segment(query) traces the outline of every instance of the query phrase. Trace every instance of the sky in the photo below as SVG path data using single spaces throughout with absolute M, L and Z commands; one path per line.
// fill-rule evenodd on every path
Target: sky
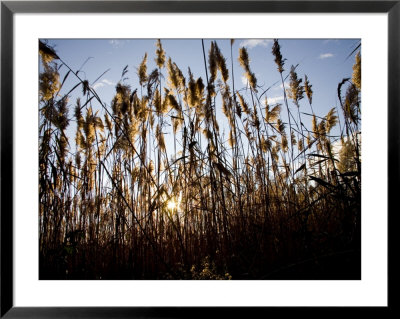
M 120 81 L 123 69 L 128 65 L 128 70 L 126 83 L 131 85 L 132 90 L 139 87 L 137 69 L 146 52 L 148 56 L 147 70 L 149 74 L 156 66 L 155 61 L 156 39 L 42 39 L 54 48 L 63 61 L 74 71 L 79 70 L 78 76 L 89 81 L 89 85 L 95 90 L 105 104 L 109 106 L 115 93 L 115 86 Z M 349 56 L 360 43 L 360 39 L 279 39 L 282 57 L 286 59 L 283 74 L 285 78 L 289 73 L 291 65 L 297 66 L 296 71 L 299 78 L 304 78 L 306 74 L 313 90 L 313 108 L 316 115 L 324 117 L 332 107 L 340 106 L 337 94 L 337 86 L 342 79 L 351 77 L 355 53 Z M 266 95 L 271 106 L 277 103 L 283 103 L 283 91 L 279 73 L 272 54 L 273 39 L 235 39 L 232 51 L 233 55 L 235 90 L 246 89 L 247 82 L 244 77 L 244 69 L 238 64 L 239 47 L 246 47 L 250 58 L 250 67 L 257 77 L 257 83 L 263 87 L 259 92 L 267 90 Z M 195 79 L 201 76 L 205 84 L 206 78 L 201 39 L 161 39 L 162 45 L 166 53 L 166 58 L 171 57 L 172 61 L 176 63 L 186 77 L 188 76 L 188 67 L 190 67 Z M 231 60 L 230 39 L 203 39 L 207 58 L 211 41 L 216 41 L 227 62 L 231 78 Z M 300 112 L 312 113 L 306 97 L 300 103 Z M 73 76 L 69 76 L 64 85 L 65 92 L 74 86 L 77 82 Z M 70 106 L 69 117 L 72 118 L 77 95 L 73 92 L 70 96 Z M 310 128 L 310 117 L 305 116 L 302 120 L 306 126 Z M 289 107 L 296 117 L 297 111 L 293 103 L 289 101 Z M 282 119 L 285 123 L 287 118 L 285 108 L 282 106 Z M 68 70 L 64 66 L 60 70 L 61 80 Z M 332 130 L 332 134 L 339 134 L 339 126 Z M 222 113 L 218 110 L 217 117 L 225 118 Z M 167 78 L 167 70 L 162 72 Z M 284 82 L 289 84 L 289 78 Z M 72 124 L 70 130 L 74 130 Z

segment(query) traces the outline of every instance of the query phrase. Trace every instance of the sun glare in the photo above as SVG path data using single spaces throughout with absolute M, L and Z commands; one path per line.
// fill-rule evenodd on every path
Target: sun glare
M 178 207 L 178 203 L 173 199 L 170 199 L 167 203 L 167 208 L 170 210 L 174 210 Z

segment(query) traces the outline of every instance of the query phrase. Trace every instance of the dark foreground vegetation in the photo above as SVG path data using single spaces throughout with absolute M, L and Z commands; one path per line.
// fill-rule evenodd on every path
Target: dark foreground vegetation
M 351 77 L 344 79 L 332 92 L 337 92 L 339 105 L 327 114 L 318 114 L 312 103 L 313 92 L 308 76 L 298 76 L 295 67 L 288 67 L 280 50 L 279 42 L 275 39 L 271 56 L 275 61 L 282 85 L 285 98 L 283 104 L 267 105 L 266 89 L 258 85 L 245 47 L 239 50 L 239 59 L 225 58 L 214 41 L 209 49 L 203 46 L 204 60 L 195 62 L 204 65 L 206 78 L 195 77 L 189 69 L 186 75 L 165 53 L 160 41 L 156 42 L 155 60 L 157 67 L 149 72 L 147 68 L 147 53 L 137 69 L 140 86 L 132 89 L 125 78 L 128 68 L 124 69 L 109 107 L 102 101 L 92 86 L 62 60 L 62 55 L 41 41 L 38 45 L 41 59 L 39 117 L 39 259 L 40 279 L 361 279 L 361 242 L 360 221 L 361 215 L 360 99 L 361 57 L 357 53 Z M 247 88 L 238 88 L 231 75 L 233 63 L 240 63 L 248 81 Z M 76 85 L 68 89 L 62 88 L 67 78 L 74 78 Z M 68 131 L 72 123 L 76 126 L 75 140 Z M 223 109 L 224 120 L 217 118 L 217 108 Z M 72 101 L 69 96 L 81 92 L 80 99 Z M 229 136 L 219 126 L 226 122 Z M 337 126 L 339 134 L 331 135 L 331 129 Z M 166 145 L 166 133 L 173 142 Z

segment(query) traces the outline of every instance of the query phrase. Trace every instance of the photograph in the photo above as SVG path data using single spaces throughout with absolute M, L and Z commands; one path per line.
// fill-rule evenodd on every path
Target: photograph
M 361 169 L 362 165 L 361 102 L 361 78 L 362 42 L 360 38 L 289 38 L 269 39 L 263 38 L 113 39 L 39 38 L 38 43 L 38 138 L 38 241 L 39 280 L 361 280 Z

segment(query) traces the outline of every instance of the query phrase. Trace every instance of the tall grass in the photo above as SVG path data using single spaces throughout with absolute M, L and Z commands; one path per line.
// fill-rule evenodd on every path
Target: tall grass
M 39 50 L 41 59 L 39 115 L 39 247 L 41 279 L 265 279 L 294 274 L 296 278 L 314 278 L 319 272 L 322 278 L 359 276 L 361 169 L 360 135 L 361 55 L 357 54 L 352 77 L 344 79 L 336 88 L 340 107 L 321 115 L 312 105 L 312 86 L 307 76 L 299 77 L 294 66 L 287 70 L 278 40 L 274 41 L 271 59 L 275 60 L 283 86 L 284 104 L 269 105 L 264 87 L 259 86 L 246 49 L 241 47 L 237 61 L 230 54 L 230 62 L 223 55 L 215 41 L 207 51 L 203 42 L 204 63 L 206 78 L 196 77 L 189 68 L 186 76 L 166 53 L 158 39 L 155 54 L 156 68 L 150 72 L 147 68 L 147 52 L 137 70 L 140 86 L 133 88 L 127 83 L 125 67 L 109 108 L 86 80 L 82 80 L 76 70 L 72 70 L 52 48 L 40 41 Z M 237 89 L 232 74 L 235 63 L 241 64 L 248 83 L 247 88 Z M 228 137 L 220 126 L 223 121 L 217 117 L 217 108 L 221 108 L 228 127 Z M 331 136 L 331 129 L 338 124 L 339 111 L 342 115 L 340 136 Z M 66 131 L 71 121 L 76 123 L 75 141 Z M 73 77 L 77 85 L 62 91 L 68 77 Z M 60 66 L 69 69 L 61 80 L 59 72 Z M 69 99 L 79 91 L 81 97 L 74 102 Z M 165 134 L 172 136 L 171 145 L 166 145 Z M 311 129 L 304 125 L 310 118 L 312 123 Z M 287 76 L 291 80 L 285 88 Z M 283 110 L 288 117 L 280 117 Z

